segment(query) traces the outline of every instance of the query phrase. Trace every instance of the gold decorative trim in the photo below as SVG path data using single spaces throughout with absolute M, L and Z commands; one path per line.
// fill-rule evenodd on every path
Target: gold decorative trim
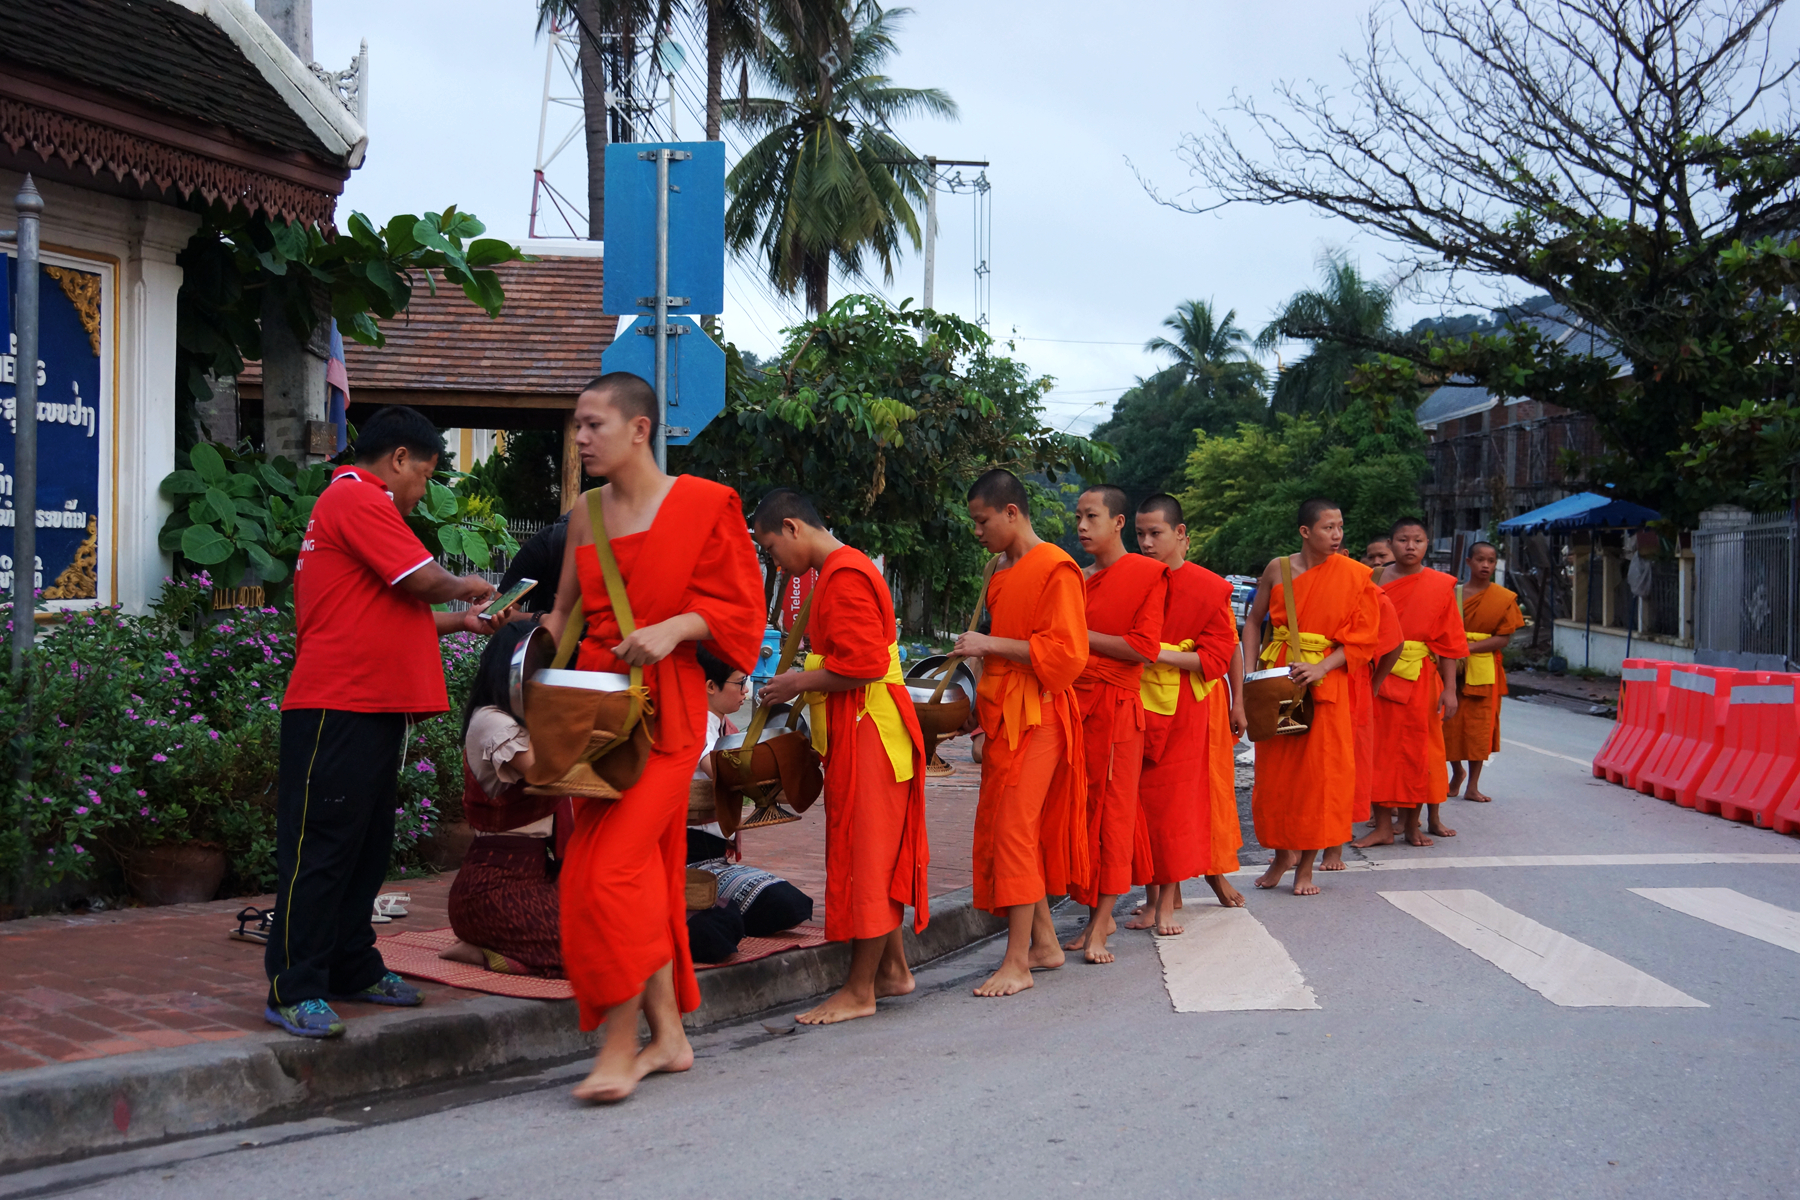
M 59 575 L 54 585 L 41 593 L 44 600 L 73 600 L 97 598 L 97 516 L 90 516 L 86 536 L 69 566 Z
M 64 293 L 75 307 L 85 330 L 89 336 L 93 352 L 97 358 L 101 351 L 100 321 L 102 298 L 102 278 L 97 274 L 72 269 L 46 265 L 43 271 L 59 283 Z

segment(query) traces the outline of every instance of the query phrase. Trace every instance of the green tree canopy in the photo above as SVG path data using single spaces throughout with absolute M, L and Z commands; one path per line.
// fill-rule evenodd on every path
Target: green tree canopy
M 871 297 L 849 296 L 790 333 L 779 360 L 759 374 L 746 371 L 734 350 L 730 357 L 727 408 L 685 451 L 673 454 L 680 466 L 734 486 L 750 507 L 771 487 L 791 486 L 810 495 L 838 537 L 872 555 L 887 555 L 889 567 L 938 619 L 969 604 L 982 557 L 969 531 L 963 494 L 981 470 L 1004 465 L 1022 477 L 1040 471 L 1055 485 L 1070 477 L 1098 477 L 1113 456 L 1089 440 L 1053 431 L 1042 423 L 1040 400 L 1052 381 L 1032 376 L 1023 364 L 997 353 L 984 330 L 951 314 L 885 307 Z M 1045 493 L 1042 512 L 1060 511 L 1060 500 Z
M 1344 508 L 1347 547 L 1357 555 L 1369 539 L 1386 533 L 1395 519 L 1418 512 L 1418 486 L 1428 466 L 1421 451 L 1426 439 L 1405 405 L 1380 406 L 1360 396 L 1335 415 L 1278 414 L 1273 425 L 1246 422 L 1230 435 L 1199 434 L 1187 462 L 1187 489 L 1179 495 L 1187 518 L 1195 560 L 1218 572 L 1257 575 L 1275 555 L 1294 551 L 1298 543 L 1296 513 L 1301 502 L 1316 495 L 1334 499 Z
M 1247 356 L 1248 334 L 1237 325 L 1235 309 L 1216 319 L 1211 301 L 1189 300 L 1162 323 L 1174 336 L 1151 338 L 1145 348 L 1172 358 L 1172 365 L 1139 382 L 1119 398 L 1109 419 L 1094 429 L 1093 437 L 1114 447 L 1119 461 L 1107 475 L 1136 502 L 1153 492 L 1183 487 L 1183 467 L 1196 430 L 1222 434 L 1236 428 L 1239 422 L 1259 419 L 1265 406 L 1263 369 Z
M 821 314 L 828 306 L 830 273 L 834 264 L 846 274 L 861 273 L 871 255 L 890 283 L 903 238 L 919 248 L 921 231 L 911 201 L 925 199 L 927 182 L 921 160 L 889 130 L 889 122 L 911 116 L 957 117 L 956 104 L 942 90 L 899 88 L 880 70 L 896 51 L 894 29 L 912 10 L 880 7 L 869 0 L 857 0 L 844 53 L 823 55 L 780 7 L 770 11 L 761 48 L 750 56 L 751 69 L 776 95 L 725 101 L 724 117 L 758 138 L 727 176 L 726 240 L 735 254 L 755 251 L 764 261 L 770 281 L 785 296 L 803 288 L 808 311 Z
M 1270 353 L 1285 340 L 1302 340 L 1311 344 L 1309 354 L 1282 369 L 1273 394 L 1272 407 L 1275 412 L 1328 414 L 1337 412 L 1349 401 L 1348 384 L 1356 364 L 1367 355 L 1370 342 L 1392 334 L 1393 295 L 1389 289 L 1365 279 L 1358 266 L 1338 251 L 1320 259 L 1321 286 L 1294 293 L 1257 336 L 1256 347 Z

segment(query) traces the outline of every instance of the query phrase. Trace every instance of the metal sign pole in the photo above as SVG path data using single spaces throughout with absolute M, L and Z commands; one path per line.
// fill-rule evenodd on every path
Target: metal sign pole
M 24 668 L 35 637 L 35 607 L 36 419 L 39 328 L 40 218 L 45 205 L 29 174 L 16 198 L 18 266 L 14 305 L 15 345 L 15 423 L 12 671 L 23 696 L 22 736 L 16 775 L 20 805 L 20 860 L 16 883 L 16 904 L 22 916 L 29 899 L 33 851 L 27 797 L 32 774 L 32 687 Z
M 659 470 L 667 470 L 667 375 L 669 216 L 670 162 L 674 152 L 661 148 L 656 153 L 656 255 L 655 278 L 655 388 L 658 405 L 658 415 L 653 444 L 655 459 Z

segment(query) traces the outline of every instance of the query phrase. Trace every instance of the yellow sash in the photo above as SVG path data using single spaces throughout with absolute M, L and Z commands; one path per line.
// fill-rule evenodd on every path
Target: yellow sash
M 1185 673 L 1196 701 L 1204 700 L 1220 680 L 1204 680 L 1197 673 L 1184 671 L 1171 665 L 1162 663 L 1148 663 L 1144 668 L 1141 689 L 1141 699 L 1146 711 L 1170 717 L 1177 711 L 1180 679 Z M 1197 644 L 1194 639 L 1187 639 L 1179 644 L 1161 643 L 1161 649 L 1179 652 L 1191 652 Z
M 1333 643 L 1323 636 L 1302 631 L 1300 635 L 1301 658 L 1307 663 L 1320 663 L 1331 650 Z M 1289 637 L 1287 625 L 1274 626 L 1268 641 L 1261 646 L 1258 661 L 1266 667 L 1274 667 L 1281 650 L 1287 643 Z
M 890 661 L 887 673 L 882 679 L 868 685 L 864 692 L 864 714 L 875 721 L 897 783 L 913 779 L 914 772 L 912 740 L 888 685 L 905 683 L 896 644 L 890 644 Z M 799 698 L 807 704 L 812 744 L 821 757 L 825 754 L 828 742 L 826 693 L 806 692 Z M 823 656 L 812 652 L 804 661 L 804 670 L 822 669 Z
M 1432 656 L 1424 642 L 1407 640 L 1403 643 L 1399 658 L 1391 669 L 1390 675 L 1416 682 L 1421 675 L 1422 663 Z
M 1492 651 L 1469 654 L 1464 671 L 1464 683 L 1470 686 L 1493 685 L 1497 680 L 1495 661 L 1496 656 Z M 1473 630 L 1464 630 L 1468 641 L 1472 643 L 1496 636 L 1492 633 Z

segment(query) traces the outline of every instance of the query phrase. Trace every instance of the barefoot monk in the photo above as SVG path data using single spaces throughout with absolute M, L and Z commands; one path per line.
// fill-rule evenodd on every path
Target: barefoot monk
M 928 916 L 923 737 L 900 671 L 894 610 L 887 583 L 867 555 L 838 541 L 826 528 L 809 499 L 787 488 L 766 494 L 753 517 L 754 537 L 779 568 L 794 576 L 817 570 L 806 634 L 813 649 L 804 670 L 775 676 L 761 691 L 765 703 L 785 703 L 802 694 L 823 693 L 824 721 L 812 729 L 815 746 L 824 735 L 827 940 L 852 942 L 849 978 L 840 991 L 796 1019 L 803 1024 L 828 1024 L 875 1014 L 877 999 L 910 993 L 915 985 L 905 957 L 901 927 L 904 905 L 914 906 L 914 932 L 923 932 Z
M 980 791 L 973 835 L 974 906 L 1008 920 L 1007 948 L 1001 968 L 973 991 L 980 996 L 1007 996 L 1032 987 L 1031 970 L 1060 968 L 1064 960 L 1046 898 L 1086 886 L 1089 872 L 1085 777 L 1080 713 L 1073 685 L 1088 659 L 1086 604 L 1081 569 L 1067 553 L 1036 536 L 1029 517 L 1029 498 L 1020 479 L 999 467 L 980 476 L 967 495 L 976 539 L 1000 560 L 986 588 L 991 633 L 966 632 L 956 643 L 955 654 L 982 660 L 977 706 L 981 731 L 985 734 Z
M 1458 707 L 1444 722 L 1446 751 L 1452 773 L 1447 794 L 1454 796 L 1463 786 L 1465 762 L 1467 766 L 1466 800 L 1485 802 L 1491 798 L 1479 789 L 1480 774 L 1487 759 L 1500 750 L 1499 715 L 1501 698 L 1508 693 L 1502 655 L 1515 631 L 1524 624 L 1515 593 L 1493 582 L 1498 564 L 1498 550 L 1488 542 L 1475 542 L 1467 554 L 1469 578 L 1463 589 L 1462 615 L 1470 653 L 1462 665 Z
M 1375 751 L 1374 713 L 1374 695 L 1398 658 L 1404 641 L 1400 620 L 1387 593 L 1377 588 L 1380 611 L 1380 625 L 1376 651 L 1378 656 L 1367 669 L 1350 673 L 1350 688 L 1355 718 L 1356 786 L 1352 817 L 1353 826 L 1371 820 L 1375 775 L 1378 769 Z M 1362 562 L 1376 571 L 1394 560 L 1388 538 L 1371 542 Z M 1328 871 L 1344 870 L 1343 845 L 1327 848 L 1319 868 Z
M 1275 888 L 1289 867 L 1295 869 L 1295 895 L 1316 895 L 1319 889 L 1312 879 L 1313 859 L 1321 849 L 1348 841 L 1355 789 L 1354 715 L 1348 672 L 1366 669 L 1375 652 L 1379 628 L 1379 600 L 1368 569 L 1338 552 L 1343 536 L 1343 516 L 1335 502 L 1314 498 L 1299 507 L 1300 552 L 1271 562 L 1263 573 L 1244 630 L 1244 653 L 1264 669 L 1287 667 L 1292 679 L 1310 686 L 1314 717 L 1306 733 L 1269 737 L 1258 743 L 1252 803 L 1257 840 L 1277 852 L 1269 868 L 1255 883 L 1260 888 Z M 1301 659 L 1291 663 L 1283 564 L 1292 582 Z M 1261 622 L 1272 613 L 1275 625 L 1265 646 L 1261 640 Z
M 1133 862 L 1148 860 L 1149 847 L 1140 809 L 1139 785 L 1144 747 L 1143 669 L 1159 654 L 1167 595 L 1167 568 L 1157 560 L 1129 552 L 1122 539 L 1130 503 L 1121 488 L 1102 486 L 1089 489 L 1077 499 L 1077 535 L 1083 549 L 1096 558 L 1085 580 L 1089 659 L 1075 686 L 1082 710 L 1087 796 L 1091 884 L 1070 894 L 1089 908 L 1087 928 L 1063 948 L 1083 950 L 1086 962 L 1099 964 L 1114 961 L 1106 941 L 1114 929 L 1113 905 L 1131 887 Z
M 1176 917 L 1182 880 L 1213 873 L 1215 803 L 1222 786 L 1233 829 L 1237 823 L 1233 745 L 1242 728 L 1242 666 L 1230 582 L 1185 558 L 1186 527 L 1176 498 L 1162 493 L 1143 500 L 1134 519 L 1141 552 L 1169 569 L 1169 593 L 1157 662 L 1145 668 L 1142 692 L 1145 715 L 1144 762 L 1139 794 L 1150 848 L 1148 859 L 1134 863 L 1133 879 L 1146 885 L 1146 912 L 1130 928 L 1153 928 L 1160 937 L 1184 932 Z M 1241 837 L 1221 850 L 1234 858 Z
M 620 372 L 600 376 L 581 393 L 574 412 L 575 438 L 585 474 L 607 478 L 598 505 L 636 629 L 626 636 L 611 600 L 586 501 L 572 508 L 556 607 L 543 622 L 553 637 L 560 636 L 579 597 L 585 626 L 575 667 L 620 674 L 641 666 L 652 719 L 653 744 L 642 776 L 617 799 L 575 798 L 575 827 L 560 876 L 563 958 L 579 1004 L 582 1029 L 606 1025 L 593 1072 L 574 1090 L 578 1099 L 620 1101 L 651 1072 L 687 1070 L 694 1060 L 680 1017 L 700 1004 L 687 941 L 685 898 L 685 825 L 689 788 L 707 731 L 707 683 L 695 655 L 702 642 L 725 662 L 754 662 L 764 627 L 761 572 L 737 495 L 728 488 L 690 476 L 669 477 L 657 466 L 650 443 L 659 408 L 653 389 L 636 375 Z M 647 1017 L 652 1041 L 639 1050 L 638 1012 Z
M 1398 520 L 1390 534 L 1397 561 L 1383 569 L 1376 579 L 1399 615 L 1404 641 L 1398 660 L 1382 683 L 1375 700 L 1375 732 L 1380 764 L 1374 783 L 1375 827 L 1355 844 L 1360 847 L 1393 843 L 1395 810 L 1404 815 L 1404 834 L 1410 845 L 1429 846 L 1433 841 L 1420 829 L 1422 810 L 1429 807 L 1432 834 L 1455 836 L 1437 820 L 1437 807 L 1445 797 L 1443 721 L 1457 707 L 1454 691 L 1457 660 L 1466 656 L 1467 644 L 1455 595 L 1455 578 L 1424 566 L 1430 535 L 1420 520 L 1411 517 Z

